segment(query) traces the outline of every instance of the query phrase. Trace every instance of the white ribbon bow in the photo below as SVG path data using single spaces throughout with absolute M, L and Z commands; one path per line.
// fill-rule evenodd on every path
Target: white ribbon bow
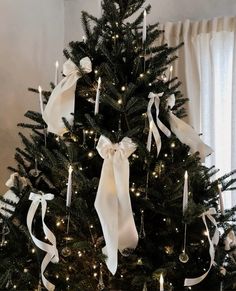
M 147 113 L 149 121 L 149 133 L 148 137 L 147 146 L 148 151 L 151 151 L 152 135 L 154 136 L 155 141 L 157 148 L 157 157 L 161 149 L 161 138 L 159 133 L 158 128 L 168 137 L 170 137 L 171 133 L 169 129 L 161 122 L 158 116 L 159 116 L 159 112 L 160 98 L 163 94 L 164 93 L 160 93 L 156 94 L 152 92 L 150 92 L 148 98 L 150 98 L 150 100 L 148 104 Z M 151 111 L 153 104 L 155 104 L 156 112 L 156 125 L 153 119 L 152 113 Z
M 44 275 L 44 272 L 47 266 L 50 262 L 56 263 L 59 262 L 59 256 L 58 251 L 56 245 L 56 239 L 54 235 L 46 225 L 44 221 L 45 215 L 46 214 L 47 200 L 51 200 L 55 197 L 54 196 L 53 194 L 36 194 L 31 192 L 29 198 L 32 202 L 27 215 L 27 226 L 31 235 L 32 239 L 37 247 L 46 252 L 46 254 L 43 260 L 41 265 L 41 269 L 42 281 L 46 289 L 52 291 L 55 289 L 55 286 L 46 279 Z M 40 203 L 41 203 L 42 209 L 42 222 L 44 233 L 48 240 L 51 244 L 41 241 L 34 236 L 32 232 L 32 222 L 36 211 Z
M 95 203 L 95 207 L 100 220 L 106 245 L 103 249 L 103 253 L 107 256 L 106 264 L 111 273 L 114 275 L 117 269 L 117 249 L 121 252 L 126 249 L 133 249 L 137 246 L 138 240 L 138 235 L 134 221 L 129 193 L 129 164 L 128 157 L 136 150 L 136 146 L 130 138 L 126 137 L 118 144 L 112 144 L 110 140 L 104 136 L 101 136 L 98 142 L 97 149 L 99 153 L 104 160 Z
M 190 147 L 190 151 L 193 155 L 196 152 L 198 152 L 202 162 L 203 162 L 205 161 L 205 157 L 209 155 L 213 152 L 213 150 L 201 140 L 199 136 L 193 128 L 189 125 L 179 118 L 175 116 L 171 110 L 175 104 L 175 97 L 173 93 L 167 100 L 167 105 L 170 109 L 169 114 L 169 121 L 171 129 L 171 130 L 177 137 L 181 142 L 189 146 Z
M 227 251 L 232 250 L 230 249 L 236 246 L 236 238 L 235 234 L 233 230 L 230 230 L 226 237 L 225 236 L 224 242 L 225 248 L 223 248 Z
M 202 275 L 196 278 L 186 278 L 184 282 L 184 286 L 192 286 L 197 284 L 204 280 L 208 274 L 213 264 L 214 264 L 215 252 L 214 246 L 217 246 L 219 241 L 219 231 L 217 227 L 217 223 L 215 219 L 212 215 L 216 214 L 217 213 L 215 209 L 216 208 L 211 208 L 205 212 L 201 215 L 202 217 L 202 219 L 205 225 L 207 237 L 209 242 L 209 252 L 211 260 L 210 263 L 209 269 Z M 206 221 L 206 217 L 212 222 L 215 227 L 215 231 L 213 236 L 211 240 L 210 236 L 209 231 Z
M 61 81 L 54 89 L 51 94 L 51 95 L 42 115 L 44 120 L 48 126 L 47 130 L 58 135 L 63 135 L 66 131 L 66 129 L 62 117 L 66 118 L 71 125 L 73 122 L 73 116 L 70 114 L 74 112 L 74 104 L 76 84 L 77 80 L 82 77 L 81 73 L 76 65 L 69 59 L 63 64 L 63 74 L 66 76 Z M 91 61 L 89 57 L 85 57 L 80 60 L 80 66 L 84 74 L 85 73 L 90 73 L 92 70 L 92 66 Z

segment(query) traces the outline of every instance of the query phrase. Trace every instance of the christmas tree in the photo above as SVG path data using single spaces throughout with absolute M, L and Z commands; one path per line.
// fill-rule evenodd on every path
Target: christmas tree
M 82 42 L 71 42 L 64 52 L 67 59 L 63 67 L 63 78 L 59 84 L 51 84 L 52 91 L 31 89 L 41 100 L 41 113 L 29 111 L 24 115 L 30 119 L 30 124 L 22 123 L 20 127 L 30 129 L 30 136 L 20 133 L 24 148 L 17 148 L 15 156 L 18 166 L 8 168 L 13 172 L 7 183 L 9 190 L 1 199 L 0 210 L 1 217 L 0 290 L 167 290 L 230 290 L 236 287 L 234 248 L 236 244 L 233 215 L 235 208 L 225 211 L 221 202 L 220 211 L 218 206 L 222 198 L 222 191 L 234 189 L 232 176 L 233 172 L 215 180 L 216 169 L 205 167 L 202 163 L 211 150 L 191 127 L 181 120 L 185 115 L 183 106 L 186 101 L 179 90 L 180 83 L 171 73 L 171 64 L 176 59 L 175 52 L 180 47 L 156 46 L 156 41 L 163 33 L 156 24 L 146 26 L 146 18 L 150 11 L 150 6 L 144 6 L 144 0 L 103 0 L 101 19 L 82 11 L 82 22 L 86 36 Z

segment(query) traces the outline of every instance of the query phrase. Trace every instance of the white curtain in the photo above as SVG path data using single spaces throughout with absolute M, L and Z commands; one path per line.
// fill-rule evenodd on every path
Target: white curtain
M 185 97 L 189 97 L 189 101 L 186 107 L 188 114 L 187 121 L 195 128 L 198 133 L 203 133 L 202 139 L 214 149 L 214 154 L 211 155 L 206 162 L 207 166 L 214 165 L 220 170 L 218 176 L 222 175 L 236 168 L 236 61 L 236 17 L 224 17 L 211 20 L 204 20 L 197 22 L 192 22 L 188 20 L 176 23 L 165 23 L 162 28 L 165 30 L 161 43 L 165 42 L 172 46 L 178 45 L 179 43 L 184 42 L 184 46 L 177 52 L 179 59 L 174 65 L 173 74 L 179 77 L 183 84 L 181 89 Z M 224 203 L 226 208 L 229 208 L 236 204 L 236 194 L 229 192 L 224 193 Z

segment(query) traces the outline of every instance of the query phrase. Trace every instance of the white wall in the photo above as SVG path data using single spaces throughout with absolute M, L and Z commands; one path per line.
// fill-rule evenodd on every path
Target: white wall
M 151 13 L 148 17 L 148 23 L 153 23 L 157 22 L 164 23 L 168 21 L 175 21 L 182 20 L 187 18 L 193 20 L 211 18 L 218 16 L 230 16 L 236 14 L 236 0 L 147 0 L 146 3 L 148 4 L 150 3 L 152 7 Z M 78 40 L 82 38 L 83 32 L 81 22 L 81 16 L 80 11 L 84 10 L 96 16 L 100 15 L 99 14 L 99 8 L 98 10 L 100 0 L 65 0 L 65 44 L 72 40 Z
M 10 176 L 6 167 L 10 165 L 14 165 L 14 159 L 15 147 L 20 144 L 18 132 L 21 129 L 16 127 L 16 124 L 24 120 L 23 115 L 29 109 L 38 110 L 39 106 L 37 95 L 27 91 L 27 87 L 32 87 L 37 88 L 40 83 L 43 88 L 49 88 L 49 81 L 54 79 L 54 64 L 57 59 L 62 63 L 62 52 L 64 45 L 64 0 L 40 0 L 36 1 L 28 0 L 0 0 L 0 96 L 1 100 L 0 107 L 0 193 L 4 193 L 6 189 L 5 184 L 6 179 Z

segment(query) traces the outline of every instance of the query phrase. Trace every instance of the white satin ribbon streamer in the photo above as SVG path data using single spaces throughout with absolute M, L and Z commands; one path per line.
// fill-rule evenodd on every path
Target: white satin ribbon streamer
M 43 115 L 44 120 L 48 126 L 47 130 L 58 135 L 63 135 L 66 131 L 66 129 L 62 117 L 66 118 L 71 125 L 74 117 L 70 114 L 74 112 L 74 105 L 76 84 L 78 79 L 82 77 L 81 73 L 76 65 L 69 59 L 63 64 L 63 73 L 65 76 L 52 92 L 48 102 L 44 110 Z M 87 57 L 80 59 L 80 66 L 84 74 L 85 73 L 89 73 L 92 71 L 92 67 L 91 60 Z
M 205 160 L 205 157 L 209 155 L 213 152 L 213 150 L 201 140 L 199 136 L 193 128 L 182 120 L 174 115 L 171 110 L 172 108 L 175 104 L 175 96 L 172 94 L 167 100 L 167 105 L 170 109 L 169 114 L 169 121 L 171 129 L 171 130 L 177 137 L 181 142 L 189 146 L 190 148 L 190 152 L 193 154 L 197 152 L 198 152 L 202 162 L 206 161 Z
M 147 113 L 149 121 L 149 133 L 148 137 L 147 146 L 148 151 L 151 151 L 152 137 L 153 134 L 157 148 L 157 156 L 158 156 L 161 149 L 161 138 L 159 133 L 158 128 L 168 137 L 170 137 L 171 133 L 169 129 L 161 122 L 158 116 L 159 116 L 159 112 L 160 98 L 163 94 L 164 93 L 160 93 L 156 94 L 152 92 L 150 92 L 148 97 L 150 100 L 148 104 Z M 151 112 L 153 104 L 155 105 L 156 111 L 156 125 L 153 119 L 152 112 Z
M 46 252 L 46 254 L 42 262 L 41 267 L 42 282 L 47 290 L 52 291 L 55 289 L 55 286 L 45 278 L 44 273 L 45 270 L 47 266 L 50 262 L 56 263 L 59 262 L 59 256 L 58 251 L 56 245 L 56 239 L 54 235 L 46 225 L 44 221 L 47 205 L 47 200 L 51 200 L 55 197 L 54 196 L 53 194 L 40 194 L 32 193 L 31 191 L 29 198 L 32 202 L 27 215 L 27 226 L 28 228 L 33 241 L 37 247 Z M 32 224 L 35 214 L 36 210 L 41 202 L 42 212 L 42 222 L 44 233 L 48 240 L 51 244 L 41 241 L 34 236 L 32 232 Z
M 217 223 L 215 219 L 212 215 L 216 214 L 217 213 L 215 209 L 216 208 L 211 208 L 205 212 L 201 215 L 206 229 L 206 232 L 209 243 L 209 252 L 211 260 L 210 261 L 210 265 L 208 270 L 202 275 L 196 278 L 186 278 L 184 282 L 184 286 L 192 286 L 197 284 L 204 280 L 208 274 L 213 264 L 214 264 L 215 252 L 214 246 L 217 246 L 219 241 L 219 231 L 217 227 Z M 212 222 L 215 227 L 215 231 L 213 236 L 211 240 L 210 236 L 209 231 L 206 221 L 206 217 Z
M 116 273 L 117 267 L 117 254 L 118 248 L 121 253 L 126 249 L 133 249 L 137 246 L 138 240 L 138 235 L 134 221 L 129 193 L 129 164 L 128 157 L 136 150 L 136 146 L 130 138 L 126 137 L 118 144 L 113 144 L 109 139 L 104 136 L 101 136 L 98 142 L 97 149 L 99 153 L 104 160 L 95 203 L 95 207 L 100 220 L 106 245 L 103 249 L 103 253 L 107 256 L 106 263 L 108 268 L 113 275 Z

